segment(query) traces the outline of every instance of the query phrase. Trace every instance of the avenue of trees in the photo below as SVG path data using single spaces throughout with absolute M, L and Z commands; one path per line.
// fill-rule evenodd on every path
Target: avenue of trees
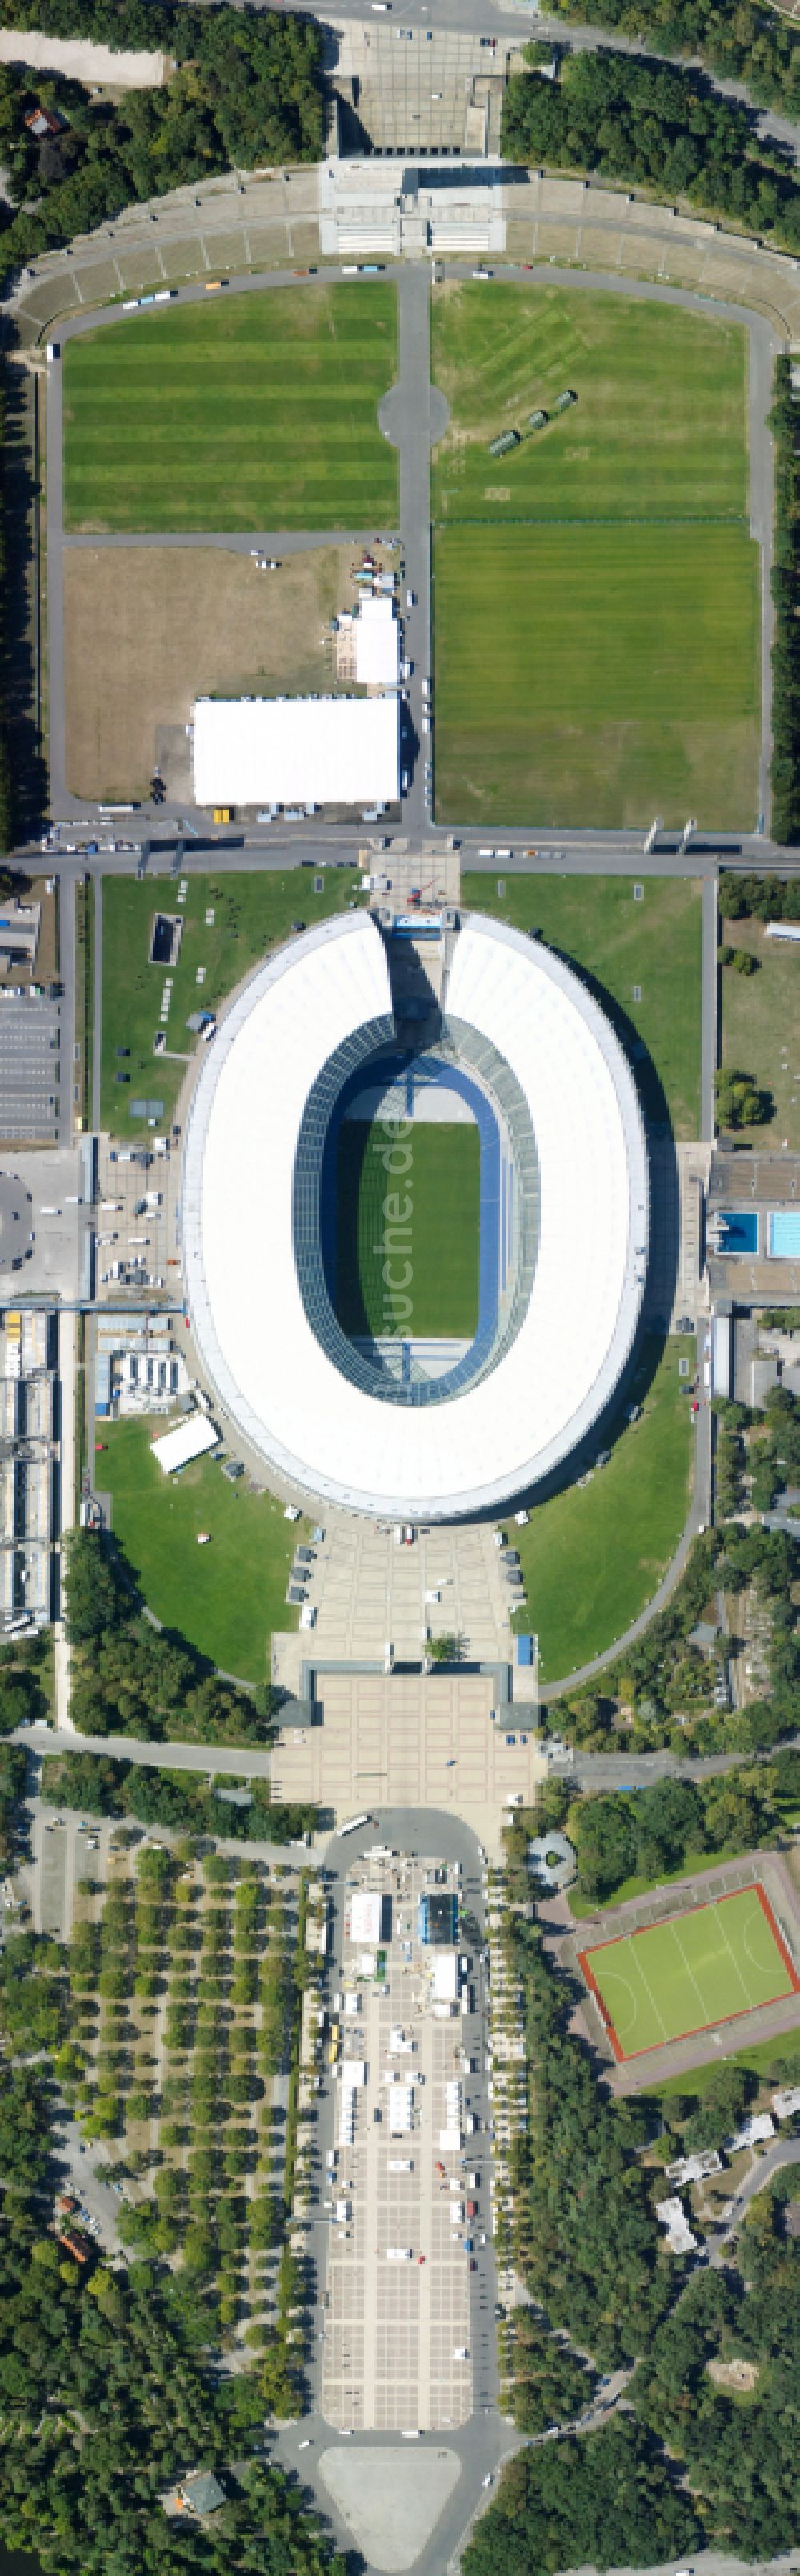
M 760 135 L 751 109 L 711 91 L 702 75 L 606 50 L 565 55 L 555 81 L 535 67 L 539 46 L 529 69 L 510 78 L 505 95 L 502 148 L 505 159 L 555 170 L 577 168 L 625 186 L 640 183 L 668 201 L 682 200 L 725 217 L 730 223 L 776 239 L 794 249 L 800 244 L 800 190 L 793 165 L 776 145 Z
M 118 1552 L 113 1551 L 103 1534 L 80 1530 L 69 1536 L 65 1584 L 67 1630 L 74 1651 L 71 1714 L 80 1733 L 97 1736 L 123 1734 L 157 1740 L 170 1737 L 207 1743 L 269 1743 L 278 1699 L 269 1684 L 250 1695 L 222 1679 L 187 1641 L 173 1632 L 160 1630 L 138 1612 L 135 1593 Z
M 12 66 L 0 70 L 0 157 L 7 168 L 16 209 L 0 241 L 0 262 L 5 272 L 117 215 L 125 205 L 207 179 L 231 166 L 251 167 L 321 159 L 324 146 L 323 30 L 309 17 L 221 5 L 203 8 L 163 5 L 103 5 L 103 0 L 4 0 L 4 26 L 70 37 L 86 36 L 118 48 L 162 49 L 174 67 L 164 85 L 127 91 L 119 102 L 94 99 L 82 84 Z M 25 114 L 41 100 L 63 119 L 61 133 L 35 146 L 25 128 Z
M 0 859 L 13 847 L 13 811 L 7 721 L 8 684 L 9 676 L 7 659 L 8 645 L 7 573 L 6 548 L 6 409 L 3 370 L 0 362 Z

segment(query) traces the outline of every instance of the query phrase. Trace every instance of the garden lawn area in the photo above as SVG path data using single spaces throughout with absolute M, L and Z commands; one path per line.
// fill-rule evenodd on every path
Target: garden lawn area
M 231 1486 L 211 1459 L 197 1461 L 175 1477 L 166 1478 L 150 1452 L 150 1441 L 166 1428 L 163 1419 L 129 1419 L 103 1426 L 102 1486 L 113 1494 L 112 1528 L 149 1607 L 165 1626 L 175 1629 L 222 1670 L 252 1684 L 270 1678 L 270 1639 L 273 1628 L 295 1627 L 298 1615 L 284 1601 L 294 1546 L 308 1533 L 303 1523 L 287 1524 L 281 1504 L 269 1495 L 252 1492 L 243 1481 Z M 209 1531 L 212 1544 L 199 1549 L 197 1539 L 199 1531 Z
M 189 874 L 186 904 L 177 904 L 178 884 L 105 877 L 103 881 L 103 965 L 101 1119 L 104 1130 L 128 1139 L 147 1132 L 145 1121 L 131 1117 L 130 1099 L 154 1096 L 163 1100 L 165 1122 L 169 1122 L 192 1054 L 201 1043 L 186 1026 L 187 1017 L 200 1008 L 213 1011 L 270 948 L 288 938 L 292 921 L 301 917 L 308 927 L 351 904 L 358 877 L 350 868 L 321 870 L 324 891 L 314 894 L 315 870 L 303 868 L 279 873 Z M 166 970 L 149 962 L 152 922 L 159 909 L 184 921 L 179 960 L 172 969 L 172 1006 L 166 1026 L 167 1045 L 181 1060 L 153 1056 Z M 130 1059 L 117 1059 L 115 1048 L 128 1046 Z M 128 1085 L 119 1084 L 115 1078 L 122 1070 L 131 1077 Z M 204 985 L 197 987 L 197 968 L 205 967 Z M 206 911 L 213 910 L 213 924 L 205 924 Z
M 353 1336 L 398 1332 L 405 1336 L 474 1336 L 478 1321 L 480 1145 L 477 1125 L 413 1122 L 404 1134 L 401 1149 L 409 1164 L 399 1175 L 386 1170 L 387 1130 L 381 1122 L 342 1121 L 338 1146 L 336 1279 L 338 1318 L 344 1330 Z M 398 1315 L 383 1274 L 389 1265 L 397 1288 L 405 1278 Z M 403 1313 L 405 1297 L 411 1301 L 411 1314 Z
M 774 2038 L 726 2054 L 726 2064 L 756 2073 L 765 2082 L 797 2081 L 800 2074 L 800 2032 L 787 2031 Z M 706 2063 L 664 2080 L 655 2087 L 642 2088 L 637 2098 L 643 2100 L 702 2095 L 719 2075 L 720 2056 L 713 2054 Z
M 745 976 L 730 964 L 721 971 L 722 1064 L 751 1072 L 758 1088 L 770 1093 L 775 1107 L 759 1133 L 769 1148 L 785 1136 L 791 1151 L 800 1151 L 800 1064 L 794 1066 L 794 1055 L 800 1053 L 800 949 L 792 943 L 768 938 L 763 924 L 754 918 L 722 923 L 723 943 L 751 952 L 759 961 L 757 973 Z
M 211 301 L 139 313 L 67 345 L 64 356 L 64 489 L 66 525 L 73 530 L 284 530 L 391 527 L 397 519 L 397 455 L 377 428 L 377 405 L 396 376 L 396 296 L 393 282 L 322 284 L 216 297 Z
M 747 341 L 742 327 L 638 298 L 559 285 L 534 287 L 470 282 L 434 290 L 432 305 L 432 377 L 450 402 L 451 424 L 433 456 L 433 514 L 436 519 L 538 517 L 553 519 L 745 519 L 747 510 Z M 489 441 L 513 426 L 525 432 L 530 412 L 541 407 L 551 415 L 547 424 L 502 458 L 488 456 Z M 556 419 L 554 401 L 567 388 L 577 393 L 578 401 Z
M 587 1982 L 599 2000 L 615 2055 L 620 2062 L 796 1993 L 799 1980 L 782 1952 L 772 1911 L 758 1885 L 581 1953 L 580 1964 Z
M 657 811 L 669 826 L 695 815 L 702 828 L 752 827 L 756 820 L 759 725 L 759 551 L 742 526 L 657 525 L 651 525 L 438 526 L 434 544 L 437 819 L 479 827 L 646 826 Z
M 668 1115 L 677 1138 L 692 1139 L 699 1133 L 701 916 L 699 884 L 666 877 L 644 879 L 642 900 L 633 900 L 634 877 L 509 875 L 499 896 L 497 874 L 463 869 L 462 907 L 487 913 L 527 932 L 534 930 L 588 978 L 631 1053 L 641 1044 L 648 1052 L 634 1067 L 648 1112 L 656 1121 Z
M 663 1347 L 647 1390 L 636 1378 L 632 1392 L 643 1408 L 637 1423 L 620 1422 L 618 1437 L 603 1435 L 611 1459 L 583 1490 L 576 1482 L 540 1505 L 532 1505 L 529 1524 L 515 1532 L 527 1597 L 527 1608 L 516 1615 L 518 1627 L 538 1633 L 541 1679 L 548 1684 L 563 1680 L 596 1656 L 609 1652 L 652 1597 L 673 1555 L 686 1520 L 691 1488 L 694 1437 L 689 1400 L 679 1390 L 678 1359 L 695 1357 L 693 1341 L 672 1336 Z M 642 1374 L 652 1369 L 658 1346 L 651 1343 L 643 1355 Z

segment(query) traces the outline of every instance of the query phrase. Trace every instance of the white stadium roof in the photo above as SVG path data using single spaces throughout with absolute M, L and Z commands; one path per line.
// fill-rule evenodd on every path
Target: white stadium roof
M 630 1349 L 641 1306 L 648 1230 L 647 1154 L 636 1092 L 624 1054 L 598 1006 L 562 961 L 503 925 L 470 915 L 456 942 L 447 998 L 448 1014 L 469 1024 L 506 1059 L 528 1104 L 539 1158 L 539 1243 L 530 1296 L 519 1328 L 489 1372 L 451 1398 L 417 1406 L 374 1398 L 346 1379 L 320 1345 L 299 1293 L 293 1250 L 293 1178 L 298 1131 L 310 1091 L 333 1052 L 362 1025 L 392 1013 L 386 948 L 372 920 L 355 913 L 320 925 L 261 967 L 225 1013 L 198 1079 L 187 1130 L 183 1193 L 185 1282 L 197 1344 L 217 1396 L 242 1434 L 272 1466 L 307 1493 L 390 1518 L 448 1518 L 495 1505 L 534 1485 L 574 1448 L 612 1394 Z
M 399 716 L 397 696 L 368 698 L 252 699 L 198 699 L 193 708 L 193 798 L 201 808 L 227 804 L 250 806 L 389 804 L 397 800 L 399 779 Z

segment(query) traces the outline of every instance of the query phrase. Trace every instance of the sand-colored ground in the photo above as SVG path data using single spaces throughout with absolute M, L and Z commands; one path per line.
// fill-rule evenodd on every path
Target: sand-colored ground
M 325 692 L 336 686 L 332 642 L 323 632 L 337 607 L 352 604 L 352 546 L 333 545 L 282 559 L 279 573 L 259 572 L 250 555 L 206 547 L 74 548 L 65 553 L 65 626 L 67 770 L 69 788 L 76 796 L 117 801 L 146 794 L 156 758 L 158 730 L 186 725 L 194 698 L 201 693 L 259 694 Z

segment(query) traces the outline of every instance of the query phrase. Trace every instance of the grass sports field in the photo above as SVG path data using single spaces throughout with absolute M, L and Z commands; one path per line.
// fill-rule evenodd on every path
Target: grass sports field
M 646 878 L 641 900 L 633 898 L 636 878 L 540 874 L 500 876 L 463 870 L 462 905 L 493 915 L 528 933 L 536 927 L 543 939 L 588 976 L 630 1051 L 640 1039 L 648 1054 L 636 1060 L 636 1070 L 649 1115 L 658 1123 L 668 1114 L 676 1138 L 689 1140 L 699 1134 L 701 911 L 698 883 L 669 877 Z
M 167 1627 L 173 1627 L 225 1671 L 254 1684 L 269 1677 L 271 1632 L 296 1626 L 297 1612 L 286 1606 L 285 1593 L 295 1543 L 309 1534 L 310 1524 L 287 1525 L 280 1501 L 242 1485 L 230 1486 L 213 1460 L 199 1460 L 167 1481 L 151 1454 L 150 1440 L 165 1428 L 162 1420 L 126 1420 L 102 1425 L 106 1452 L 97 1462 L 97 1474 L 113 1496 L 113 1531 L 141 1585 L 145 1601 Z M 200 1531 L 210 1532 L 211 1544 L 199 1549 L 197 1539 Z
M 755 824 L 758 738 L 758 551 L 746 533 L 734 527 L 543 526 L 438 528 L 435 538 L 436 818 L 480 826 L 642 826 L 657 810 L 670 825 L 690 815 L 715 828 Z
M 130 1116 L 130 1099 L 152 1094 L 163 1099 L 165 1119 L 171 1115 L 192 1054 L 200 1042 L 186 1029 L 186 1020 L 199 1006 L 213 1010 L 272 946 L 286 939 L 300 906 L 306 926 L 342 910 L 353 900 L 355 872 L 339 868 L 322 871 L 322 891 L 316 894 L 313 870 L 242 874 L 190 874 L 185 906 L 176 907 L 177 888 L 130 879 L 104 877 L 102 898 L 103 914 L 101 1125 L 113 1135 L 131 1139 L 146 1132 L 145 1121 Z M 184 926 L 178 963 L 174 968 L 166 1047 L 175 1054 L 154 1058 L 153 1047 L 164 983 L 163 971 L 148 962 L 152 920 L 157 908 L 179 909 Z M 129 1085 L 116 1083 L 121 1067 L 114 1051 L 127 1045 Z M 197 989 L 197 970 L 204 967 L 203 988 Z
M 409 1166 L 400 1174 L 388 1172 L 383 1158 L 391 1141 L 383 1125 L 344 1120 L 339 1141 L 336 1268 L 338 1316 L 345 1331 L 354 1336 L 400 1332 L 405 1336 L 474 1336 L 478 1317 L 479 1213 L 479 1134 L 475 1125 L 414 1122 L 402 1139 Z M 383 1273 L 390 1267 L 395 1287 L 410 1301 L 410 1313 L 395 1311 Z M 388 1254 L 383 1239 L 388 1229 Z
M 433 298 L 433 374 L 451 402 L 451 424 L 433 460 L 434 586 L 437 696 L 436 801 L 440 820 L 558 825 L 644 823 L 654 814 L 724 826 L 756 814 L 759 706 L 758 553 L 748 533 L 746 357 L 744 332 L 679 310 L 598 292 L 466 283 Z M 547 409 L 549 425 L 502 458 L 488 456 L 489 439 Z M 558 418 L 552 405 L 566 388 L 579 399 Z
M 138 314 L 67 345 L 64 358 L 65 522 L 71 530 L 284 530 L 393 527 L 397 516 L 397 458 L 377 426 L 377 405 L 396 375 L 396 299 L 394 286 L 377 280 L 370 285 L 324 284 L 249 294 L 225 294 L 201 303 Z
M 694 1369 L 694 1342 L 674 1337 L 661 1352 L 651 1343 L 642 1354 L 642 1378 L 635 1381 L 631 1393 L 643 1404 L 639 1421 L 628 1425 L 621 1408 L 617 1433 L 604 1436 L 611 1453 L 607 1467 L 595 1472 L 587 1487 L 574 1482 L 532 1509 L 528 1525 L 515 1531 L 529 1607 L 518 1614 L 517 1625 L 538 1631 L 541 1676 L 548 1684 L 564 1679 L 598 1654 L 609 1652 L 652 1597 L 678 1543 L 685 1522 L 690 1495 L 694 1441 L 690 1404 L 679 1379 L 679 1361 L 688 1358 Z
M 619 2062 L 714 2026 L 800 1991 L 800 1981 L 787 1954 L 765 1892 L 756 1885 L 580 1955 L 582 1971 L 600 2006 L 615 2056 Z

